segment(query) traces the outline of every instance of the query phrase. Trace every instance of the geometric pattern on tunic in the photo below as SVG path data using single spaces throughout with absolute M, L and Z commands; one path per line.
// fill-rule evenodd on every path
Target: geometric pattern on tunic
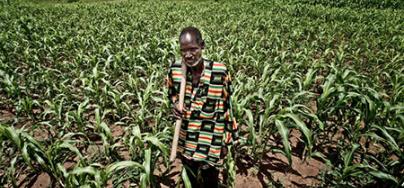
M 188 70 L 186 74 L 186 85 L 184 103 L 184 114 L 181 127 L 178 147 L 178 151 L 185 157 L 197 161 L 204 161 L 212 165 L 217 166 L 222 165 L 222 161 L 220 157 L 222 147 L 233 142 L 238 139 L 238 127 L 233 115 L 231 101 L 232 88 L 230 76 L 224 64 L 203 59 L 204 67 L 199 83 L 196 87 L 192 87 L 192 74 Z M 177 61 L 170 65 L 166 82 L 168 89 L 168 95 L 171 106 L 178 101 L 180 85 L 182 74 L 181 65 L 181 61 Z

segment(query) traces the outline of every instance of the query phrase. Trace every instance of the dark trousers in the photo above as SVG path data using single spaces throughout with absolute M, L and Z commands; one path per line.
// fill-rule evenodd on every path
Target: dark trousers
M 205 162 L 202 162 L 190 160 L 183 157 L 181 159 L 186 171 L 192 186 L 192 188 L 218 188 L 219 182 L 219 177 L 218 179 L 219 171 L 219 170 L 214 167 L 209 165 Z

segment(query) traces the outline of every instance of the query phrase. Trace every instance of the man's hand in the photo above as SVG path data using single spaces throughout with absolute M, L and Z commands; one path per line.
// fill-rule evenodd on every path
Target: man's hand
M 177 102 L 174 106 L 174 109 L 173 107 L 172 111 L 176 119 L 182 119 L 183 115 L 183 111 L 180 111 L 179 109 L 179 105 Z
M 232 143 L 234 144 L 231 146 L 230 147 L 230 153 L 234 158 L 235 154 L 235 153 L 237 149 L 240 145 L 239 140 L 236 141 Z M 222 158 L 226 157 L 229 152 L 228 147 L 229 146 L 222 146 L 221 150 L 221 154 L 220 158 Z
M 228 150 L 227 146 L 222 146 L 221 150 L 221 154 L 220 158 L 223 158 L 227 156 Z

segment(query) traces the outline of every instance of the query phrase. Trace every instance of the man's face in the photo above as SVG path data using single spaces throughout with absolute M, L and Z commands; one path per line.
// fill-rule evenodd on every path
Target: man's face
M 184 63 L 189 67 L 195 67 L 198 63 L 200 60 L 202 56 L 202 49 L 204 48 L 204 44 L 198 44 L 196 40 L 195 36 L 189 33 L 185 33 L 187 34 L 182 35 L 180 39 L 180 49 L 182 58 Z

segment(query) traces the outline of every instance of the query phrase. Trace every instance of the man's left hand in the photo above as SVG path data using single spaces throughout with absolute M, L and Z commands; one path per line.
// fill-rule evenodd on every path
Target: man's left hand
M 221 150 L 221 154 L 220 158 L 225 158 L 223 157 L 227 156 L 228 150 L 227 146 L 222 146 Z

